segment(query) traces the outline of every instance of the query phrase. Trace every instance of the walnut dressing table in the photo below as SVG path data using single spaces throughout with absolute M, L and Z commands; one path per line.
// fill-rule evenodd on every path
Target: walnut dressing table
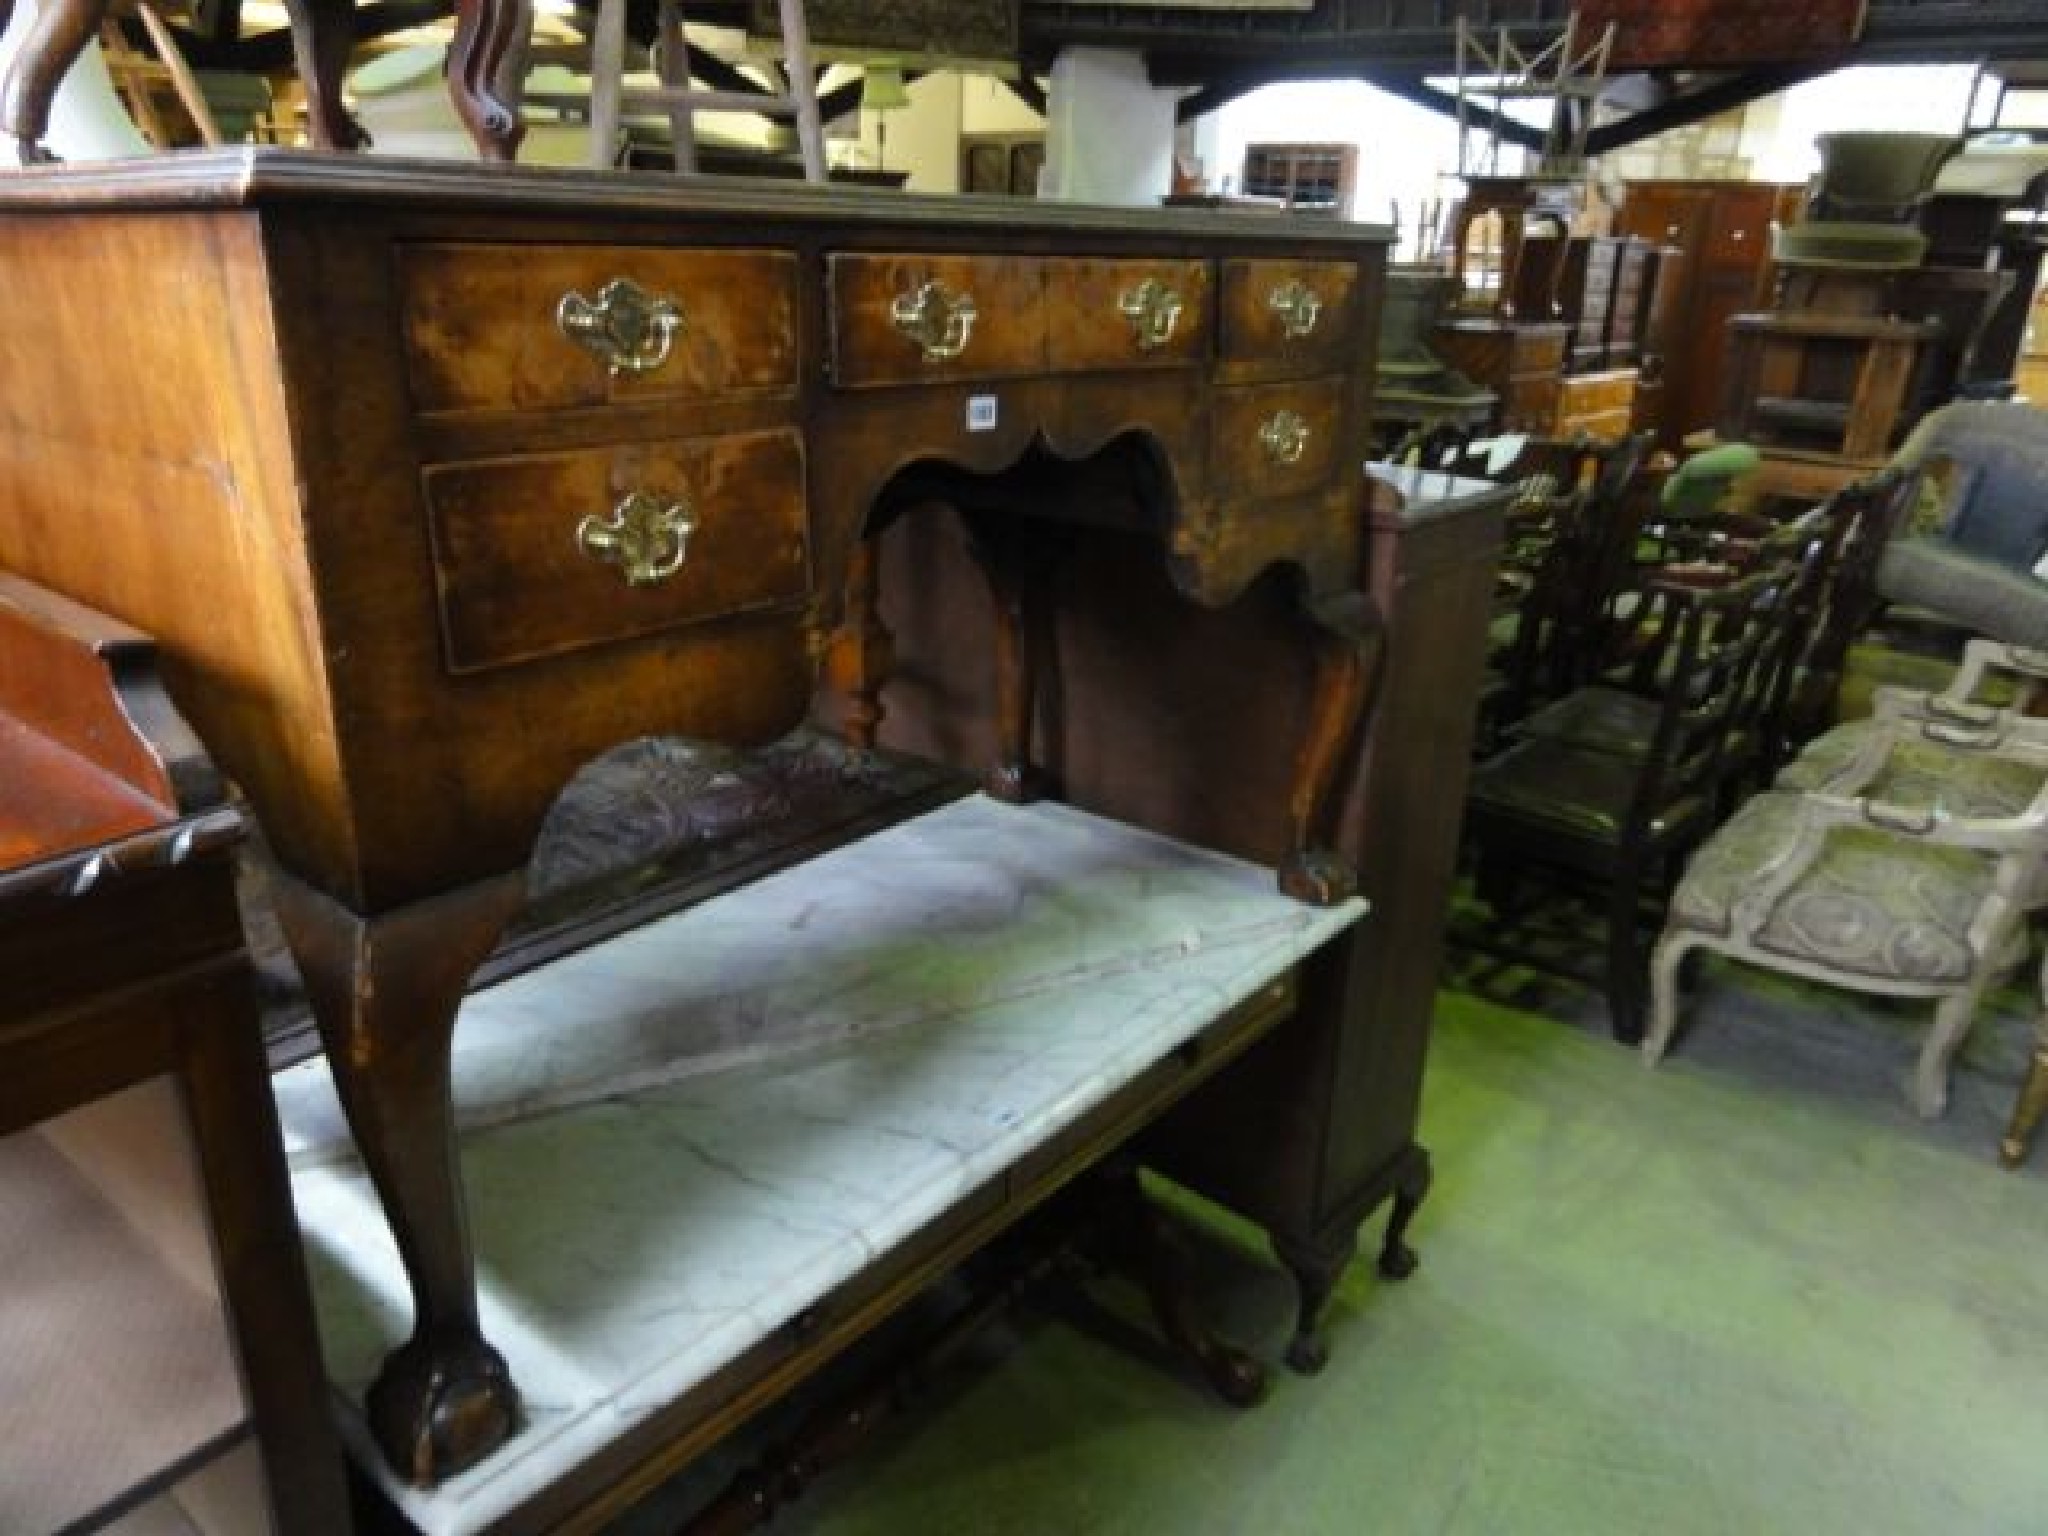
M 449 1104 L 450 1030 L 466 982 L 523 898 L 523 865 L 552 800 L 579 765 L 623 740 L 656 732 L 745 745 L 773 739 L 803 718 L 822 664 L 855 688 L 886 673 L 866 532 L 908 501 L 950 500 L 971 514 L 997 601 L 991 646 L 1005 721 L 991 793 L 1027 798 L 1031 694 L 1013 530 L 1044 519 L 1135 525 L 1157 536 L 1177 587 L 1198 604 L 1225 604 L 1268 567 L 1285 566 L 1325 645 L 1286 803 L 1271 804 L 1287 892 L 1323 904 L 1350 894 L 1350 871 L 1323 847 L 1326 804 L 1378 664 L 1379 626 L 1364 586 L 1364 444 L 1386 232 L 1359 225 L 854 195 L 823 188 L 687 184 L 615 175 L 244 150 L 13 174 L 0 193 L 0 561 L 158 636 L 172 692 L 253 804 L 287 877 L 278 897 L 354 1134 L 399 1242 L 417 1322 L 367 1395 L 375 1437 L 404 1476 L 427 1485 L 485 1456 L 516 1424 L 517 1389 L 481 1330 Z

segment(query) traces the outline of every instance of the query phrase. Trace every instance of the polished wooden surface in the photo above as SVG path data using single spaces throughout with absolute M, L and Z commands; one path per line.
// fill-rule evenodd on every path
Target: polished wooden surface
M 1649 180 L 1629 183 L 1616 218 L 1616 233 L 1641 236 L 1674 252 L 1659 279 L 1668 313 L 1657 401 L 1662 446 L 1676 451 L 1687 435 L 1711 426 L 1717 419 L 1725 392 L 1726 325 L 1732 314 L 1758 307 L 1767 293 L 1771 225 L 1797 219 L 1805 188 L 1737 181 Z
M 1182 595 L 1217 606 L 1282 567 L 1306 617 L 1332 639 L 1289 782 L 1262 803 L 1292 891 L 1328 900 L 1348 889 L 1349 869 L 1324 845 L 1328 790 L 1366 700 L 1379 620 L 1366 593 L 1362 480 L 1385 232 L 1363 226 L 739 185 L 244 150 L 21 174 L 1 184 L 0 545 L 24 572 L 145 627 L 163 642 L 171 689 L 253 804 L 288 875 L 285 915 L 347 1107 L 406 1255 L 423 1330 L 381 1378 L 371 1408 L 388 1455 L 424 1483 L 486 1455 L 516 1420 L 517 1393 L 479 1336 L 448 1117 L 446 1041 L 462 983 L 518 902 L 523 861 L 561 785 L 598 752 L 648 732 L 759 744 L 804 718 L 822 657 L 857 680 L 875 628 L 838 626 L 862 534 L 919 496 L 1010 518 L 1112 516 L 1141 531 Z M 592 533 L 634 493 L 689 511 L 689 550 L 639 584 Z M 1160 346 L 1123 306 L 1146 276 L 1178 291 L 1183 315 Z M 607 311 L 606 288 L 623 279 L 642 297 Z
M 260 1041 L 229 862 L 242 825 L 157 680 L 153 647 L 132 629 L 10 577 L 0 576 L 0 911 L 0 1134 L 8 1134 L 153 1078 L 173 1078 L 189 1122 L 226 1318 L 263 1463 L 268 1507 L 244 1517 L 314 1536 L 349 1528 L 340 1454 L 330 1423 L 303 1258 Z M 99 815 L 114 784 L 130 796 L 118 821 Z M 92 1275 L 78 1276 L 80 1305 L 90 1305 Z M 24 764 L 19 750 L 37 742 L 47 751 Z M 112 1400 L 104 1412 L 117 1422 L 124 1405 Z

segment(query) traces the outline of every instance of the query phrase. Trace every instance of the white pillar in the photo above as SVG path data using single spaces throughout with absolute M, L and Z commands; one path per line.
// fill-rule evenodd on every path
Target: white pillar
M 1041 196 L 1062 200 L 1150 206 L 1170 190 L 1177 93 L 1152 87 L 1140 54 L 1095 48 L 1064 49 L 1054 60 L 1048 97 L 1047 158 L 1040 190 Z
M 97 37 L 91 39 L 54 94 L 44 146 L 65 161 L 93 161 L 146 155 L 154 152 L 128 115 L 114 89 Z M 17 0 L 9 27 L 0 39 L 0 73 L 5 73 L 37 9 L 36 0 Z

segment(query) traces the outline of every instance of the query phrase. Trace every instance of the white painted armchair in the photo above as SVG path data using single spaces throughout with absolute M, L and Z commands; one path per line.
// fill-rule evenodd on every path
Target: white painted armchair
M 1672 898 L 1669 919 L 1652 958 L 1652 1014 L 1642 1051 L 1651 1065 L 1664 1056 L 1676 1027 L 1679 966 L 1693 950 L 1705 949 L 1784 973 L 1865 992 L 1940 1000 L 1908 1095 L 1922 1116 L 1934 1117 L 1946 1107 L 1950 1063 L 1989 984 L 2025 956 L 2025 915 L 2048 900 L 2048 740 L 2032 731 L 1891 716 L 1862 731 L 1853 751 L 1804 792 L 1779 788 L 1753 798 L 1694 855 Z M 1938 766 L 1919 760 L 1938 752 Z

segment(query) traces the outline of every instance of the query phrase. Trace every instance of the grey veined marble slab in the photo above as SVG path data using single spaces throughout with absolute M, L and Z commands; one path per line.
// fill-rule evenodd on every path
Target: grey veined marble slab
M 1363 903 L 1313 910 L 1277 894 L 1270 871 L 1057 805 L 1010 807 L 978 797 L 956 803 L 469 997 L 460 1015 L 453 1054 L 483 1320 L 526 1395 L 527 1427 L 489 1461 L 429 1493 L 386 1484 L 411 1519 L 432 1536 L 480 1529 L 679 1396 L 1085 1112 L 1363 914 Z M 383 1354 L 409 1332 L 409 1303 L 394 1245 L 345 1133 L 324 1063 L 309 1062 L 276 1080 L 330 1374 L 349 1408 L 347 1428 L 365 1464 L 378 1466 L 353 1409 Z

